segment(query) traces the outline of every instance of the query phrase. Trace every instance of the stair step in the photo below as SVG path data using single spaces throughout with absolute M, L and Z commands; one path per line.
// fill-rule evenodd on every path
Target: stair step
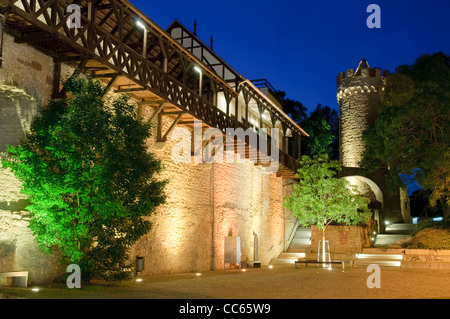
M 403 260 L 403 255 L 401 254 L 375 254 L 361 253 L 356 256 L 358 260 L 363 260 L 361 259 L 368 260 Z
M 281 258 L 273 258 L 270 263 L 271 265 L 276 264 L 295 264 L 295 260 L 297 259 Z
M 278 258 L 273 258 L 269 264 L 294 264 L 297 259 L 306 257 L 304 256 L 309 253 L 311 249 L 311 229 L 303 227 L 298 227 L 295 233 L 287 250 L 281 253 Z
M 366 259 L 368 260 L 356 259 L 353 264 L 355 267 L 360 266 L 367 266 L 371 264 L 375 264 L 381 267 L 401 267 L 401 261 L 391 260 L 382 260 Z
M 306 252 L 282 252 L 278 258 L 285 259 L 294 259 L 296 260 L 300 258 L 304 258 L 306 254 L 304 253 Z
M 416 228 L 416 225 L 414 224 L 407 224 L 395 223 L 397 224 L 388 225 L 386 226 L 385 231 L 386 234 L 403 234 L 407 235 L 413 233 Z
M 309 240 L 295 240 L 295 239 L 291 241 L 291 245 L 310 245 L 311 243 L 311 241 Z
M 373 254 L 404 254 L 405 250 L 404 248 L 397 248 L 379 247 L 373 247 L 369 248 L 363 248 L 363 249 L 362 253 Z
M 310 251 L 309 247 L 304 247 L 302 248 L 291 248 L 287 249 L 286 253 L 309 253 Z
M 411 237 L 410 235 L 398 234 L 378 234 L 375 239 L 374 247 L 378 247 L 385 246 L 394 245 L 399 246 L 403 243 L 409 240 Z

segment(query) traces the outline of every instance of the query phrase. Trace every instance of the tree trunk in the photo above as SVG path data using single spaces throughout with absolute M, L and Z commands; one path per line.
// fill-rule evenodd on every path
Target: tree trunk
M 326 257 L 325 248 L 326 247 L 325 242 L 325 228 L 322 232 L 322 261 L 326 261 Z

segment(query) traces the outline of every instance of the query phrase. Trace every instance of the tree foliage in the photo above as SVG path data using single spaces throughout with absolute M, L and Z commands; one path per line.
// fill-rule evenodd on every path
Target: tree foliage
M 388 184 L 391 190 L 402 185 L 399 175 L 415 173 L 416 180 L 423 188 L 431 190 L 430 202 L 433 206 L 439 200 L 450 205 L 450 131 L 450 58 L 441 52 L 433 55 L 423 55 L 412 65 L 404 65 L 397 68 L 397 73 L 387 77 L 378 118 L 373 126 L 369 127 L 364 133 L 363 138 L 366 144 L 366 151 L 360 166 L 368 173 L 381 169 L 388 169 Z
M 355 225 L 359 223 L 365 223 L 370 219 L 371 213 L 368 208 L 369 200 L 361 196 L 355 187 L 351 186 L 347 180 L 337 178 L 336 175 L 340 172 L 341 168 L 339 162 L 335 160 L 329 160 L 328 154 L 326 155 L 303 156 L 296 176 L 299 180 L 299 183 L 295 185 L 293 193 L 289 196 L 284 198 L 284 207 L 291 210 L 294 215 L 298 218 L 300 223 L 304 225 L 309 225 L 313 224 L 317 225 L 318 229 L 324 231 L 329 224 L 333 222 L 349 225 Z
M 332 128 L 329 122 L 337 120 L 337 114 L 333 113 L 331 109 L 327 106 L 323 107 L 320 103 L 301 124 L 302 128 L 311 136 L 308 138 L 303 138 L 302 141 L 303 146 L 302 148 L 304 154 L 309 155 L 328 154 L 330 157 L 332 154 L 332 144 L 336 136 L 332 133 Z
M 26 140 L 20 146 L 8 148 L 9 158 L 2 161 L 3 166 L 10 168 L 22 183 L 24 192 L 31 203 L 27 208 L 32 216 L 29 226 L 42 250 L 48 253 L 56 246 L 63 257 L 62 262 L 79 264 L 83 273 L 83 279 L 99 276 L 112 280 L 125 278 L 131 270 L 128 255 L 129 249 L 139 238 L 150 230 L 152 224 L 146 219 L 165 199 L 163 189 L 166 181 L 158 180 L 157 174 L 162 170 L 160 161 L 147 151 L 146 142 L 150 135 L 150 126 L 137 118 L 136 112 L 126 96 L 122 96 L 108 104 L 102 100 L 103 89 L 99 82 L 88 79 L 71 78 L 64 84 L 70 98 L 51 102 L 34 121 Z
M 307 114 L 306 113 L 306 107 L 299 101 L 291 99 L 286 97 L 286 92 L 278 90 L 279 91 L 273 92 L 280 101 L 281 104 L 284 112 L 290 116 L 296 123 L 299 123 L 305 119 Z

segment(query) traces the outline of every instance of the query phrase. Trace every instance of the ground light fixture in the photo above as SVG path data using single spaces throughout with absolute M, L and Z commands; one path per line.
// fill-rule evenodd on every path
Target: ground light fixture
M 196 273 L 197 278 L 198 277 L 202 275 L 201 273 Z
M 37 287 L 35 287 L 31 289 L 33 292 L 38 292 L 41 290 Z
M 138 278 L 137 277 L 136 282 L 141 282 L 144 280 L 142 278 Z
M 268 267 L 269 269 L 273 269 L 273 265 L 269 265 Z

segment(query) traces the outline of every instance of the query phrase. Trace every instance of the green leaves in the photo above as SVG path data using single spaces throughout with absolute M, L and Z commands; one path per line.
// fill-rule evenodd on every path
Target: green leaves
M 64 84 L 69 96 L 65 101 L 52 101 L 34 121 L 26 141 L 21 145 L 8 149 L 10 158 L 2 162 L 3 166 L 11 168 L 22 183 L 24 192 L 32 204 L 27 208 L 32 216 L 29 226 L 42 250 L 49 253 L 53 247 L 57 247 L 63 255 L 63 262 L 83 264 L 84 279 L 97 274 L 107 279 L 122 278 L 129 272 L 127 252 L 139 238 L 150 230 L 151 224 L 143 219 L 153 213 L 165 199 L 163 192 L 166 181 L 159 181 L 156 175 L 162 170 L 160 161 L 147 151 L 146 140 L 150 135 L 149 126 L 138 119 L 134 107 L 126 97 L 120 97 L 107 106 L 102 99 L 103 89 L 99 82 L 88 79 L 71 78 Z M 113 269 L 106 269 L 108 264 Z
M 332 128 L 327 119 L 327 116 L 331 122 L 334 115 L 332 110 L 327 106 L 323 107 L 319 104 L 313 112 L 311 112 L 310 116 L 303 121 L 301 125 L 310 136 L 310 137 L 302 139 L 302 144 L 306 154 L 310 155 L 325 154 L 331 155 L 332 151 L 332 144 L 335 137 L 332 132 Z
M 316 224 L 319 229 L 323 230 L 332 222 L 343 223 L 347 225 L 354 225 L 361 222 L 367 222 L 371 215 L 368 206 L 369 201 L 359 195 L 355 189 L 351 188 L 348 182 L 344 179 L 339 179 L 335 177 L 341 169 L 338 161 L 330 161 L 327 155 L 316 155 L 312 157 L 304 156 L 300 162 L 301 166 L 296 176 L 300 182 L 294 186 L 294 191 L 291 196 L 284 198 L 284 207 L 291 210 L 299 220 L 301 224 L 306 225 Z
M 389 76 L 386 80 L 386 87 L 382 95 L 384 101 L 374 126 L 367 129 L 363 136 L 366 146 L 366 150 L 361 166 L 365 172 L 373 172 L 379 169 L 388 170 L 388 183 L 392 191 L 403 185 L 399 177 L 400 174 L 411 174 L 417 170 L 416 181 L 423 187 L 432 191 L 431 201 L 433 205 L 439 200 L 450 205 L 450 151 L 450 95 L 450 68 L 449 57 L 440 52 L 433 55 L 422 55 L 412 66 L 401 66 L 397 68 L 397 73 Z

